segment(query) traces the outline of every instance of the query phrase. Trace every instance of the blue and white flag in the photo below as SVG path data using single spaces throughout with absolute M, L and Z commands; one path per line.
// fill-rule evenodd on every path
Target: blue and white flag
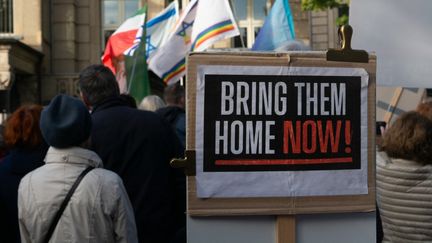
M 162 12 L 155 17 L 149 20 L 146 25 L 147 30 L 146 42 L 147 50 L 146 48 L 147 58 L 149 62 L 154 51 L 158 48 L 166 43 L 169 38 L 173 33 L 173 28 L 174 30 L 175 25 L 179 18 L 179 14 L 178 5 L 177 1 L 174 1 L 166 7 Z
M 292 15 L 288 0 L 276 0 L 269 14 L 266 18 L 263 26 L 258 34 L 254 43 L 251 50 L 269 51 L 277 48 L 283 43 L 289 40 L 295 39 L 294 24 Z
M 171 36 L 167 43 L 156 51 L 149 64 L 149 68 L 160 77 L 168 84 L 177 82 L 185 73 L 185 59 L 190 51 L 200 51 L 204 50 L 218 41 L 227 38 L 239 35 L 239 31 L 232 13 L 228 0 L 191 0 L 184 11 L 175 29 L 175 34 Z
M 153 52 L 161 46 L 164 45 L 172 33 L 179 16 L 178 4 L 176 0 L 170 4 L 161 12 L 153 18 L 147 21 L 146 26 L 146 38 L 145 36 L 146 44 L 146 56 L 147 62 L 150 62 Z M 125 52 L 126 55 L 132 55 L 134 51 L 138 46 L 141 38 L 142 31 L 136 34 L 136 40 L 133 46 L 126 51 Z
M 170 84 L 179 80 L 185 73 L 185 57 L 191 48 L 192 42 L 191 38 L 192 30 L 197 12 L 198 0 L 191 0 L 182 14 L 175 28 L 174 33 L 169 38 L 166 44 L 162 46 L 156 51 L 149 62 L 149 69 L 150 69 L 167 83 Z

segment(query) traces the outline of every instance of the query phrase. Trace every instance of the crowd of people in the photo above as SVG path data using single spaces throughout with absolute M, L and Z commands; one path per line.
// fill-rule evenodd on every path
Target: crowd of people
M 185 176 L 182 171 L 170 167 L 169 162 L 172 158 L 181 157 L 185 148 L 185 98 L 184 87 L 178 83 L 165 88 L 163 99 L 154 95 L 146 97 L 138 106 L 130 96 L 121 94 L 115 77 L 109 69 L 102 65 L 91 65 L 81 71 L 79 79 L 80 99 L 65 95 L 58 95 L 45 107 L 35 104 L 22 106 L 12 113 L 6 122 L 1 135 L 7 152 L 0 157 L 0 242 L 166 242 L 171 243 L 186 242 L 185 218 L 186 198 Z M 385 129 L 377 129 L 376 183 L 377 191 L 377 242 L 432 242 L 432 209 L 430 205 L 432 191 L 432 102 L 419 104 L 416 110 L 404 113 Z
M 79 77 L 80 99 L 65 95 L 58 95 L 45 107 L 37 105 L 24 105 L 18 109 L 7 119 L 3 133 L 8 152 L 0 161 L 0 242 L 186 242 L 185 218 L 186 198 L 185 176 L 181 170 L 170 167 L 169 163 L 172 158 L 183 156 L 185 127 L 184 118 L 184 90 L 167 86 L 165 97 L 182 97 L 183 105 L 164 101 L 169 105 L 159 107 L 161 111 L 166 107 L 182 111 L 183 117 L 172 120 L 168 116 L 152 111 L 138 109 L 128 96 L 121 95 L 115 76 L 109 69 L 102 65 L 91 65 L 81 71 Z M 182 120 L 182 127 L 176 130 Z M 184 137 L 178 136 L 180 130 Z

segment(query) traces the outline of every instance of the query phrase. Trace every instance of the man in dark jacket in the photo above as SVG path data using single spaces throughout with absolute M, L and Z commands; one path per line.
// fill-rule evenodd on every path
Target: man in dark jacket
M 101 157 L 106 169 L 111 170 L 119 174 L 123 181 L 134 209 L 139 240 L 141 242 L 169 242 L 179 229 L 185 226 L 185 177 L 181 172 L 170 167 L 169 162 L 173 157 L 182 157 L 183 149 L 178 139 L 168 124 L 155 113 L 135 109 L 128 106 L 119 96 L 119 89 L 114 75 L 109 69 L 101 65 L 91 65 L 80 72 L 79 83 L 82 98 L 91 111 L 93 122 L 91 137 L 92 149 Z

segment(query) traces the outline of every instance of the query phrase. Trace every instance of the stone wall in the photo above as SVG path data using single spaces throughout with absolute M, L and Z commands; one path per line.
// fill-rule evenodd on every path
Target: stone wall
M 47 41 L 45 53 L 49 54 L 48 61 L 44 61 L 42 84 L 42 97 L 44 101 L 49 99 L 58 93 L 64 92 L 64 89 L 57 89 L 63 84 L 59 84 L 63 79 L 57 77 L 75 77 L 81 69 L 91 64 L 100 63 L 100 59 L 103 52 L 101 42 L 102 37 L 101 28 L 101 9 L 100 5 L 101 1 L 75 0 L 51 0 L 51 6 L 44 6 L 52 8 L 49 14 L 52 14 L 48 25 L 44 25 L 44 28 L 50 28 L 50 34 Z M 71 95 L 76 95 L 74 91 Z M 69 78 L 65 80 L 73 80 Z
M 337 36 L 337 27 L 335 22 L 337 10 L 325 10 L 327 11 L 314 12 L 310 12 L 311 39 L 311 46 L 313 50 L 326 50 L 329 48 L 336 48 L 338 39 Z

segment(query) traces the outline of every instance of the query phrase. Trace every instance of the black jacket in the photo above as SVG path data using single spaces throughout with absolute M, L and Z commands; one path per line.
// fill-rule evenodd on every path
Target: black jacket
M 105 168 L 116 172 L 122 179 L 134 209 L 139 241 L 144 242 L 169 242 L 177 230 L 185 225 L 185 177 L 181 171 L 172 169 L 169 164 L 170 160 L 175 157 L 182 157 L 183 149 L 179 141 L 169 125 L 157 114 L 128 107 L 120 98 L 113 97 L 94 107 L 92 112 L 93 124 L 91 136 L 92 149 L 101 157 Z
M 44 164 L 43 160 L 47 151 L 48 147 L 45 143 L 36 149 L 25 149 L 17 148 L 10 151 L 0 163 L 0 216 L 0 242 L 20 242 L 19 226 L 18 221 L 18 205 L 17 207 L 18 190 L 19 184 L 22 178 L 29 172 Z
M 179 107 L 175 106 L 166 106 L 168 107 L 164 107 L 157 110 L 156 113 L 160 115 L 171 125 L 179 139 L 182 144 L 183 147 L 185 147 L 186 128 L 185 119 L 186 119 L 185 114 L 185 110 Z

